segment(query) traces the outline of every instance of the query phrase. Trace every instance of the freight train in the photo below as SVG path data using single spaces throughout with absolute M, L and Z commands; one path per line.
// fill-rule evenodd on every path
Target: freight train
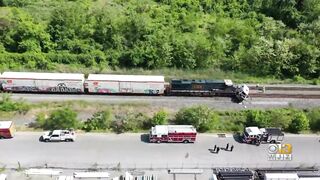
M 193 80 L 175 79 L 168 83 L 165 82 L 164 76 L 127 75 L 95 74 L 89 74 L 86 79 L 84 74 L 68 73 L 45 73 L 23 72 L 3 72 L 0 76 L 0 87 L 2 92 L 21 92 L 44 93 L 65 93 L 88 94 L 115 94 L 128 95 L 132 94 L 137 95 L 152 95 L 175 96 L 218 96 L 231 97 L 232 100 L 239 103 L 248 98 L 249 92 L 248 86 L 244 85 L 234 85 L 231 80 Z

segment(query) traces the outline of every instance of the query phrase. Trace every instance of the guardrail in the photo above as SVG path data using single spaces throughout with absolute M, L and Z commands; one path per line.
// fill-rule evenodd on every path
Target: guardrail
M 74 179 L 73 176 L 60 176 L 55 179 L 57 180 L 73 180 Z
M 108 178 L 110 176 L 108 172 L 74 172 L 74 177 L 77 178 Z
M 168 172 L 170 174 L 201 174 L 203 173 L 203 169 L 169 169 Z
M 27 176 L 32 175 L 45 175 L 56 176 L 62 173 L 62 170 L 46 169 L 27 169 L 29 170 L 25 170 L 25 173 Z

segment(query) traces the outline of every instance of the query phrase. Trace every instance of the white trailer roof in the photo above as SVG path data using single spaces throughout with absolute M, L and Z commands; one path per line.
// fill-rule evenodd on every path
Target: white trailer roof
M 249 127 L 245 128 L 246 132 L 250 135 L 255 135 L 262 134 L 259 128 L 257 127 Z
M 89 74 L 87 81 L 88 80 L 93 80 L 110 81 L 116 81 L 129 82 L 133 81 L 134 82 L 164 82 L 164 76 L 154 76 L 136 75 L 121 75 L 103 74 Z
M 196 133 L 196 129 L 191 125 L 156 125 L 156 126 L 152 128 L 152 134 L 159 134 L 166 135 L 166 134 L 175 132 L 176 133 L 183 133 L 181 132 L 188 133 Z
M 9 78 L 16 79 L 40 79 L 65 80 L 84 80 L 84 74 L 72 73 L 44 73 L 26 72 L 5 72 L 0 75 L 0 78 L 11 79 Z
M 299 180 L 299 178 L 297 174 L 298 173 L 266 173 L 265 175 L 265 179 L 268 180 L 278 180 L 282 179 L 291 180 Z
M 0 129 L 7 129 L 11 127 L 12 123 L 12 121 L 0 121 Z

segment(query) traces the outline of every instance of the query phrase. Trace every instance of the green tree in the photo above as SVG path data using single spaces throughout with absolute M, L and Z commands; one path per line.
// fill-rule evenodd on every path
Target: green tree
M 67 129 L 71 129 L 69 128 L 76 129 L 78 128 L 80 124 L 78 120 L 77 119 L 77 114 L 69 108 L 61 108 L 63 109 L 59 109 L 52 112 L 48 118 L 46 118 L 44 114 L 40 114 L 38 115 L 36 120 L 37 124 L 37 126 L 42 128 L 46 130 Z
M 308 112 L 307 116 L 310 122 L 310 129 L 314 131 L 320 131 L 320 110 L 319 108 L 316 108 L 312 109 L 312 110 Z
M 11 23 L 10 28 L 5 29 L 4 37 L 4 45 L 7 51 L 12 52 L 24 53 L 25 52 L 47 52 L 51 49 L 52 45 L 50 40 L 50 36 L 45 30 L 45 25 L 35 22 L 29 15 L 22 11 L 18 9 L 13 9 L 12 12 Z
M 159 125 L 163 125 L 168 123 L 168 113 L 164 110 L 160 110 L 159 112 L 155 113 L 151 120 L 151 126 Z
M 309 129 L 309 120 L 304 112 L 297 112 L 293 114 L 293 117 L 292 122 L 289 127 L 289 131 L 295 133 L 297 133 L 303 130 L 305 130 Z
M 177 124 L 188 125 L 193 125 L 198 131 L 203 132 L 214 129 L 219 125 L 219 116 L 208 108 L 209 107 L 203 106 L 194 106 L 196 107 L 185 108 L 181 109 L 176 115 L 176 122 Z
M 98 112 L 94 114 L 93 113 L 93 117 L 89 119 L 84 123 L 83 128 L 85 131 L 100 130 L 105 130 L 110 128 L 111 127 L 112 119 L 112 114 L 111 110 L 107 110 L 99 112 Z

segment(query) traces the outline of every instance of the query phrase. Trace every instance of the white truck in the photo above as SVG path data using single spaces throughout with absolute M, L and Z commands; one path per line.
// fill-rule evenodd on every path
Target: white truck
M 280 128 L 260 128 L 260 129 L 257 127 L 246 127 L 243 134 L 242 140 L 244 143 L 260 145 L 260 143 L 272 143 L 272 144 L 276 143 L 280 143 L 282 142 L 284 138 L 284 134 L 281 130 Z
M 40 137 L 40 141 L 49 142 L 57 142 L 62 141 L 71 142 L 75 141 L 76 136 L 74 131 L 70 130 L 52 130 L 54 131 L 50 131 L 43 133 L 45 134 Z

